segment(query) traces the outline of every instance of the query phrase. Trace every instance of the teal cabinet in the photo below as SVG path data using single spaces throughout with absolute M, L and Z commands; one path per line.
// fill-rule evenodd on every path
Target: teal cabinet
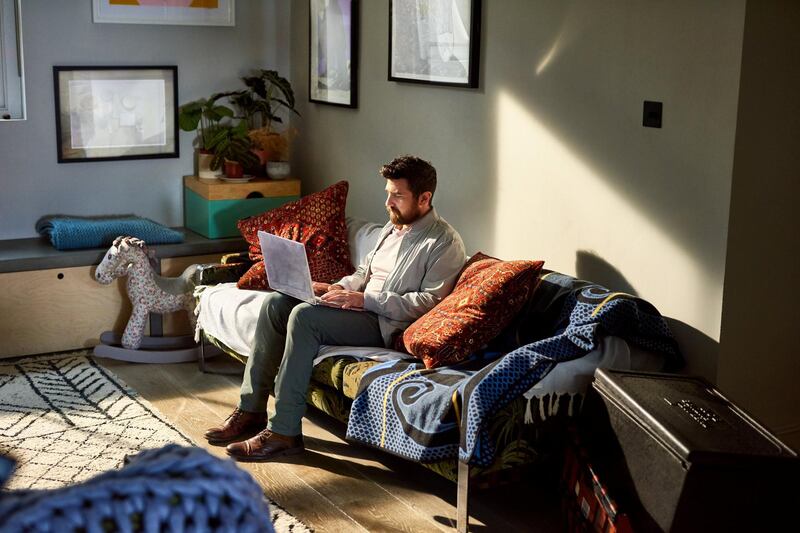
M 208 238 L 220 238 L 238 236 L 239 232 L 235 223 L 240 219 L 259 214 L 300 198 L 300 181 L 293 179 L 276 181 L 267 179 L 258 179 L 243 183 L 233 183 L 201 180 L 194 176 L 184 176 L 184 223 L 186 227 Z

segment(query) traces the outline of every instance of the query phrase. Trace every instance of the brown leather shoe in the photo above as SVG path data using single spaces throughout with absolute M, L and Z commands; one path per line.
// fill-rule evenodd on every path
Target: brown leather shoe
M 278 457 L 298 454 L 304 452 L 304 447 L 302 435 L 294 436 L 284 436 L 266 429 L 255 436 L 247 440 L 230 444 L 226 447 L 227 454 L 238 461 L 251 462 L 258 462 L 267 461 Z
M 247 438 L 263 430 L 267 426 L 268 417 L 266 413 L 252 413 L 236 408 L 233 412 L 224 422 L 221 426 L 212 428 L 205 432 L 204 436 L 210 444 L 225 444 Z

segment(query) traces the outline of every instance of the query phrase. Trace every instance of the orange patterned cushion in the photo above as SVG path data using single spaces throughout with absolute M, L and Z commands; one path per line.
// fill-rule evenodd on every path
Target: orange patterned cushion
M 237 286 L 241 289 L 265 290 L 269 288 L 266 277 L 262 254 L 257 234 L 259 230 L 304 243 L 306 248 L 311 276 L 314 281 L 332 282 L 353 272 L 348 246 L 345 213 L 348 185 L 347 181 L 341 181 L 321 191 L 304 197 L 296 201 L 258 215 L 240 220 L 237 225 L 239 230 L 249 245 L 250 258 L 257 262 L 239 279 Z
M 442 300 L 439 304 L 408 327 L 401 338 L 408 352 L 423 360 L 427 368 L 450 365 L 460 361 L 481 348 L 507 326 L 535 289 L 543 261 L 502 261 L 477 252 L 470 260 L 460 276 L 452 293 Z

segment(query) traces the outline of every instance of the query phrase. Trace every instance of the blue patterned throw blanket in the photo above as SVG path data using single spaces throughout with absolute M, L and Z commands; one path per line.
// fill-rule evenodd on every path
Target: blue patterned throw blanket
M 487 467 L 494 459 L 495 448 L 488 435 L 487 423 L 492 416 L 543 378 L 559 363 L 582 357 L 597 347 L 604 336 L 618 336 L 631 344 L 664 356 L 665 368 L 674 368 L 683 363 L 676 343 L 664 319 L 652 305 L 641 299 L 626 294 L 611 292 L 601 286 L 553 272 L 544 276 L 533 300 L 546 301 L 548 308 L 542 312 L 529 314 L 530 322 L 517 325 L 529 332 L 549 320 L 548 330 L 556 335 L 527 343 L 487 363 L 484 354 L 452 367 L 427 369 L 417 361 L 394 361 L 376 365 L 362 377 L 358 394 L 352 406 L 347 431 L 348 438 L 418 462 L 434 462 L 458 456 L 461 461 Z
M 100 248 L 110 246 L 116 237 L 122 235 L 136 237 L 143 240 L 148 244 L 181 243 L 184 239 L 183 234 L 179 231 L 171 229 L 151 220 L 133 215 L 126 215 L 91 217 L 85 217 L 62 215 L 51 215 L 40 218 L 36 224 L 36 231 L 43 236 L 48 237 L 55 248 L 59 250 L 67 250 L 93 248 Z

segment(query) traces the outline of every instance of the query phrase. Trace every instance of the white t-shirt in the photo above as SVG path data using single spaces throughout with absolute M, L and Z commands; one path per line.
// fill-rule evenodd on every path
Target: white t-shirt
M 371 263 L 370 274 L 364 292 L 369 292 L 378 293 L 382 291 L 386 279 L 395 266 L 400 246 L 404 236 L 408 233 L 410 227 L 406 227 L 402 230 L 395 227 L 389 235 L 384 239 L 379 248 L 375 253 Z

